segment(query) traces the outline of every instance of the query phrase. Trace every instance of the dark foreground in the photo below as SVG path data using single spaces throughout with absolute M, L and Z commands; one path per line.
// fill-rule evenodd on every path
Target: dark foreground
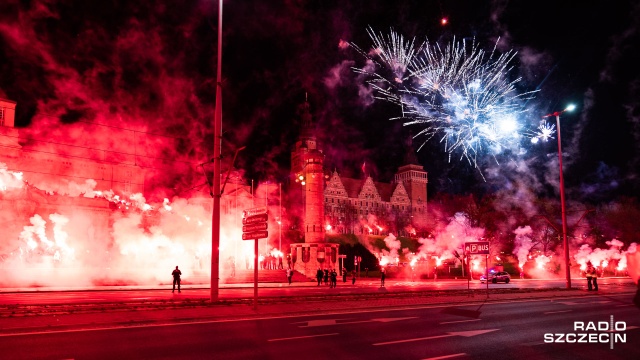
M 213 303 L 204 298 L 184 293 L 169 300 L 156 298 L 135 300 L 129 295 L 119 302 L 72 301 L 52 304 L 0 304 L 0 348 L 5 359 L 272 359 L 293 358 L 316 359 L 446 359 L 450 358 L 505 359 L 640 359 L 640 310 L 632 304 L 634 286 L 609 286 L 596 294 L 579 289 L 491 289 L 489 294 L 478 289 L 470 293 L 459 290 L 390 291 L 386 290 L 325 294 L 306 293 L 304 289 L 284 295 L 261 299 L 255 309 L 251 298 L 229 299 Z M 568 333 L 590 333 L 597 343 L 579 343 L 580 337 L 563 336 L 563 343 L 549 343 Z M 596 329 L 574 330 L 574 322 L 595 323 Z M 613 320 L 616 325 L 612 333 L 603 328 Z M 46 296 L 76 294 L 53 292 Z

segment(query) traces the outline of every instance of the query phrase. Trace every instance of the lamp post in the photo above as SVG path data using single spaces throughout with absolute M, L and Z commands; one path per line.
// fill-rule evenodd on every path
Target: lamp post
M 569 254 L 569 248 L 567 234 L 567 230 L 566 209 L 565 202 L 564 181 L 562 163 L 561 137 L 560 118 L 561 114 L 567 111 L 572 111 L 575 109 L 575 105 L 569 105 L 564 110 L 545 115 L 543 118 L 555 116 L 556 120 L 558 148 L 560 191 L 561 200 L 562 232 L 563 238 L 564 256 L 566 272 L 566 288 L 571 289 L 570 263 Z
M 212 225 L 212 239 L 210 301 L 217 301 L 219 296 L 219 255 L 220 233 L 220 212 L 221 190 L 221 144 L 222 122 L 222 90 L 221 86 L 222 76 L 221 71 L 222 49 L 222 22 L 223 0 L 218 0 L 219 4 L 217 59 L 216 86 L 216 92 L 214 122 L 214 153 L 213 194 Z

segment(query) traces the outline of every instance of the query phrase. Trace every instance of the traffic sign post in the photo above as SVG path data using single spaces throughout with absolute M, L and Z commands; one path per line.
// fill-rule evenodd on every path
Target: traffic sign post
M 255 208 L 249 209 L 243 211 L 243 220 L 242 218 L 243 229 L 242 240 L 255 240 L 254 255 L 254 308 L 257 308 L 258 290 L 258 266 L 259 250 L 258 243 L 259 239 L 268 237 L 268 218 L 267 207 L 259 207 Z
M 487 298 L 489 295 L 488 290 L 489 286 L 488 267 L 489 243 L 489 241 L 481 241 L 477 242 L 465 242 L 465 253 L 470 254 L 481 254 L 485 255 L 485 275 L 487 294 Z M 468 271 L 471 273 L 471 270 Z

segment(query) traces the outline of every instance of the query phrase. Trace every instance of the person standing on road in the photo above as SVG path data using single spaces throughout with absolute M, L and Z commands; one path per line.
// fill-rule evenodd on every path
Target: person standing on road
M 316 274 L 317 282 L 317 286 L 321 286 L 320 285 L 322 281 L 323 276 L 323 272 L 319 267 Z
M 324 271 L 324 284 L 327 285 L 328 285 L 329 279 L 329 271 L 330 270 L 326 269 Z
M 347 271 L 348 270 L 344 269 L 342 270 L 343 282 L 344 283 L 346 283 L 347 277 Z
M 333 269 L 330 274 L 330 279 L 331 285 L 329 285 L 333 288 L 337 287 L 337 277 L 338 275 L 336 270 L 334 269 Z
M 381 287 L 385 287 L 385 278 L 386 276 L 385 271 L 383 268 L 381 271 Z
M 591 262 L 587 262 L 587 267 L 585 271 L 585 276 L 587 280 L 588 291 L 592 291 L 593 289 L 593 275 L 592 273 L 593 267 Z
M 293 270 L 290 268 L 288 268 L 286 271 L 288 282 L 288 283 L 290 286 L 292 282 Z
M 353 270 L 352 271 L 352 285 L 355 285 L 356 279 L 356 273 L 355 269 Z
M 593 265 L 589 262 L 587 267 L 586 274 L 587 279 L 588 283 L 588 291 L 591 291 L 593 286 L 593 290 L 598 291 L 597 276 L 597 271 Z
M 180 286 L 181 280 L 181 272 L 178 267 L 177 265 L 174 271 L 173 269 L 172 275 L 173 277 L 173 287 L 172 294 L 175 290 L 176 284 L 178 285 L 178 291 L 180 294 L 181 290 Z

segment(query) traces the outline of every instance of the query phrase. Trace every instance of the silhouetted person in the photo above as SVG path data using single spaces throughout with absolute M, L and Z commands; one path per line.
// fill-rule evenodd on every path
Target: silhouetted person
M 355 285 L 356 279 L 356 270 L 354 270 L 356 269 L 352 270 L 352 285 Z
M 316 274 L 317 282 L 317 286 L 320 286 L 321 283 L 323 278 L 323 272 L 319 267 Z
M 595 269 L 591 263 L 592 262 L 588 262 L 587 265 L 587 270 L 585 271 L 585 275 L 587 278 L 587 290 L 589 291 L 593 290 L 593 287 L 595 287 L 595 290 L 598 291 L 598 274 Z
M 178 267 L 177 265 L 174 271 L 173 269 L 172 275 L 173 277 L 173 285 L 172 294 L 175 290 L 176 284 L 178 285 L 178 290 L 180 294 L 181 290 L 180 288 L 181 278 L 181 272 Z
M 324 284 L 327 285 L 328 285 L 329 277 L 329 271 L 330 270 L 326 269 L 324 271 Z
M 593 290 L 598 291 L 597 276 L 597 271 L 593 265 L 589 262 L 587 266 L 586 275 L 588 283 L 588 291 L 591 291 L 593 286 Z
M 292 281 L 293 274 L 293 270 L 290 268 L 288 268 L 287 271 L 287 276 L 289 285 L 291 285 Z
M 381 287 L 385 287 L 385 279 L 386 275 L 384 269 L 381 272 Z
M 343 274 L 342 272 L 343 279 L 343 283 L 346 283 L 347 276 L 347 272 L 346 269 L 343 269 Z
M 365 277 L 369 278 L 368 277 L 369 270 L 368 267 L 365 267 Z
M 336 270 L 334 268 L 331 272 L 331 284 L 333 288 L 337 287 L 337 277 L 338 275 Z

